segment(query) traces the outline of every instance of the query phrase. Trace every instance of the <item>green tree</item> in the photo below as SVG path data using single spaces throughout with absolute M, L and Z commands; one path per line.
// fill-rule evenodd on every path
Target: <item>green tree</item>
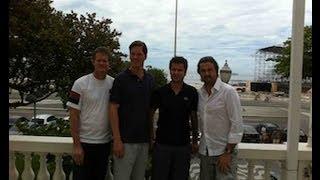
M 304 78 L 308 77 L 312 77 L 312 26 L 306 26 L 304 29 L 304 40 L 303 61 L 303 68 L 302 77 Z M 281 54 L 275 58 L 273 59 L 267 59 L 272 61 L 276 61 L 275 68 L 275 72 L 285 77 L 289 77 L 290 71 L 290 63 L 291 43 L 291 38 L 287 38 L 289 39 L 284 42 L 283 43 L 283 47 L 284 47 Z
M 164 85 L 168 82 L 167 78 L 167 74 L 165 73 L 163 69 L 155 68 L 150 65 L 147 65 L 146 67 L 146 71 L 151 74 L 154 78 L 155 82 L 155 88 L 158 88 Z M 130 61 L 123 61 L 123 65 L 122 70 L 124 70 L 130 66 Z
M 101 46 L 108 46 L 112 53 L 112 57 L 110 63 L 112 67 L 110 74 L 114 76 L 121 70 L 122 66 L 121 58 L 126 56 L 119 51 L 120 47 L 119 40 L 120 33 L 115 30 L 110 28 L 111 20 L 107 19 L 98 20 L 95 13 L 83 15 L 79 15 L 73 12 L 66 14 L 56 10 L 50 6 L 53 1 L 47 0 L 31 0 L 25 1 L 15 0 L 11 0 L 9 4 L 9 87 L 18 91 L 20 96 L 20 100 L 15 102 L 9 102 L 9 107 L 15 107 L 27 105 L 33 102 L 25 102 L 26 95 L 33 94 L 36 98 L 36 102 L 44 99 L 56 92 L 64 104 L 66 103 L 69 91 L 75 79 L 83 75 L 92 71 L 91 58 L 91 54 L 96 47 Z
M 155 82 L 155 86 L 157 86 L 154 88 L 158 88 L 164 85 L 168 82 L 167 78 L 167 74 L 165 73 L 163 69 L 153 68 L 155 67 L 150 66 L 146 66 L 147 73 L 148 71 L 154 78 Z

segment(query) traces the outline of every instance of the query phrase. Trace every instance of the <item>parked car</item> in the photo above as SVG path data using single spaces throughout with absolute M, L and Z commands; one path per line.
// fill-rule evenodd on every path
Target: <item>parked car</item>
M 32 117 L 31 123 L 32 122 L 36 123 L 40 125 L 44 125 L 49 124 L 55 121 L 56 121 L 56 117 L 54 115 L 50 114 L 40 114 L 36 115 L 36 118 Z
M 27 121 L 29 120 L 25 117 L 21 116 L 9 116 L 9 129 L 13 126 L 19 121 Z
M 308 135 L 301 129 L 300 128 L 299 138 L 299 142 L 307 142 L 308 138 Z M 286 143 L 287 139 L 287 128 L 284 128 L 283 130 L 282 141 L 285 141 Z
M 256 125 L 255 124 L 255 128 L 259 134 L 263 133 L 261 131 L 261 129 L 264 127 L 266 131 L 267 134 L 271 135 L 274 132 L 272 131 L 279 130 L 280 130 L 280 127 L 276 124 L 275 123 L 263 122 L 264 123 L 260 123 Z
M 250 143 L 260 143 L 260 135 L 253 126 L 249 125 L 243 125 L 244 130 L 243 132 L 243 136 L 241 142 Z

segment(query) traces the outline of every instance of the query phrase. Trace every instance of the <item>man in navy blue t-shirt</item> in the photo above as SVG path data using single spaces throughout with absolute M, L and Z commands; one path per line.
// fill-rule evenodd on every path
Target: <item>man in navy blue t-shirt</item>
M 197 140 L 198 135 L 197 122 L 197 115 L 198 97 L 197 90 L 193 87 L 187 84 L 185 84 L 183 80 L 186 74 L 188 64 L 186 59 L 182 57 L 173 57 L 170 62 L 169 66 L 171 78 L 171 82 L 158 89 L 153 93 L 151 101 L 151 107 L 152 111 L 151 116 L 153 117 L 155 111 L 159 108 L 159 118 L 157 122 L 156 137 L 154 147 L 152 169 L 152 180 L 177 180 L 175 179 L 187 180 L 189 175 L 190 159 L 191 152 L 197 152 L 198 145 Z M 190 145 L 190 141 L 191 131 L 192 133 L 192 142 Z

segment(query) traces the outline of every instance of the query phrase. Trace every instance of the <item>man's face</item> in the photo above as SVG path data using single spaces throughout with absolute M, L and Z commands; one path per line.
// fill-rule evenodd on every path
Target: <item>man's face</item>
M 213 63 L 209 62 L 204 62 L 206 63 L 201 63 L 200 66 L 199 73 L 200 71 L 201 80 L 206 84 L 214 84 L 217 78 L 217 73 L 214 67 Z
M 185 69 L 184 64 L 180 63 L 172 63 L 171 66 L 170 70 L 171 80 L 174 82 L 182 82 L 186 73 L 185 74 Z
M 137 67 L 142 67 L 145 59 L 146 59 L 146 56 L 143 51 L 143 47 L 141 46 L 136 46 L 132 47 L 132 48 L 130 52 L 130 55 L 131 65 Z
M 92 62 L 92 63 L 94 67 L 94 71 L 96 72 L 107 73 L 107 72 L 109 69 L 109 63 L 107 55 L 103 53 L 98 53 L 100 52 L 96 53 L 95 58 Z

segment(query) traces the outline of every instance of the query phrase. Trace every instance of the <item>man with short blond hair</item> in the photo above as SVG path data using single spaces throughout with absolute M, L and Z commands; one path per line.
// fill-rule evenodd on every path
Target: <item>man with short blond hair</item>
M 71 126 L 71 133 L 73 140 L 73 156 L 74 162 L 73 179 L 78 180 L 86 180 L 90 179 L 99 180 L 105 180 L 108 163 L 108 158 L 110 151 L 111 132 L 107 114 L 108 114 L 107 108 L 109 97 L 109 90 L 112 88 L 113 78 L 107 75 L 109 68 L 109 63 L 110 51 L 105 47 L 98 47 L 94 52 L 92 56 L 92 63 L 94 67 L 94 72 L 81 77 L 75 81 L 71 90 L 67 104 L 69 106 Z

